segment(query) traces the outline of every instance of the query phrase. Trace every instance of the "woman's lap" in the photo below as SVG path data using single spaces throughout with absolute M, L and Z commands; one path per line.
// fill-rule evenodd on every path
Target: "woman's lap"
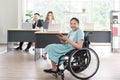
M 50 59 L 56 63 L 58 63 L 59 57 L 63 55 L 69 51 L 69 48 L 66 47 L 62 44 L 51 44 L 47 46 L 46 45 L 45 50 L 48 54 Z

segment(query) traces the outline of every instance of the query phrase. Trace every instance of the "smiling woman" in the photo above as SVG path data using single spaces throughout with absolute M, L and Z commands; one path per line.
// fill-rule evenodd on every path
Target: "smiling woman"
M 39 0 L 41 1 L 37 0 L 26 0 L 25 8 L 27 8 L 24 10 L 28 11 L 26 10 L 32 10 L 34 14 L 34 12 L 39 12 L 41 16 L 42 15 L 44 15 L 40 18 L 43 18 L 45 21 L 45 14 L 49 11 L 53 11 L 56 18 L 56 21 L 60 23 L 63 28 L 62 28 L 63 30 L 61 31 L 65 31 L 65 32 L 69 30 L 69 26 L 68 26 L 70 18 L 74 17 L 78 17 L 81 23 L 81 26 L 82 26 L 84 30 L 84 27 L 82 25 L 84 25 L 86 23 L 90 23 L 94 25 L 95 29 L 110 29 L 109 22 L 109 15 L 110 10 L 114 9 L 113 8 L 113 4 L 115 0 L 98 0 L 100 1 L 96 0 L 57 0 L 57 2 L 56 4 L 56 0 Z
M 65 35 L 59 34 L 58 37 L 62 43 L 58 44 L 50 44 L 46 46 L 44 50 L 45 50 L 45 53 L 48 53 L 49 57 L 51 61 L 52 69 L 45 69 L 44 72 L 49 73 L 56 73 L 57 72 L 57 68 L 56 64 L 58 63 L 60 56 L 64 55 L 69 51 L 73 49 L 81 49 L 83 44 L 84 38 L 84 32 L 80 29 L 79 28 L 79 21 L 77 18 L 73 18 L 71 19 L 69 25 L 70 23 L 71 32 L 70 30 L 67 36 Z

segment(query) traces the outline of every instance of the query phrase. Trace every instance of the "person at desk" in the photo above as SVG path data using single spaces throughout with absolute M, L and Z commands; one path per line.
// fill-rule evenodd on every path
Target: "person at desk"
M 39 13 L 35 13 L 34 16 L 33 20 L 32 23 L 33 21 L 32 28 L 35 29 L 40 29 L 42 26 L 42 21 L 44 21 L 40 19 L 40 14 Z M 23 51 L 29 52 L 29 48 L 31 47 L 32 43 L 33 42 L 29 42 L 25 50 Z M 18 50 L 22 50 L 22 47 L 24 42 L 20 42 L 18 47 L 14 49 Z
M 67 36 L 60 34 L 58 34 L 58 38 L 61 40 L 62 44 L 51 44 L 45 47 L 45 49 L 44 49 L 48 54 L 51 61 L 52 68 L 50 69 L 44 69 L 44 72 L 49 73 L 56 73 L 57 71 L 56 65 L 58 62 L 60 56 L 65 55 L 65 53 L 69 52 L 71 50 L 76 48 L 77 49 L 81 49 L 84 41 L 84 32 L 80 29 L 79 28 L 79 20 L 76 18 L 72 18 L 70 21 L 70 26 L 72 30 L 69 32 Z
M 55 20 L 54 15 L 52 11 L 49 11 L 47 14 L 45 21 L 46 22 L 53 24 L 55 23 Z
M 49 11 L 46 16 L 45 22 L 47 22 L 49 24 L 55 24 L 55 20 L 54 15 L 52 11 Z M 46 61 L 47 57 L 46 55 L 48 54 L 44 53 L 43 52 L 42 56 Z M 43 50 L 44 52 L 44 49 Z

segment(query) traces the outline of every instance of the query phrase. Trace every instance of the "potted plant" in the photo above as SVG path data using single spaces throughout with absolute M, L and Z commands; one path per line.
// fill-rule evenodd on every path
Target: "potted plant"
M 85 13 L 86 11 L 85 7 L 84 9 L 83 7 L 82 12 Z
M 27 20 L 26 18 L 25 22 L 30 22 L 32 20 L 33 16 L 33 11 L 31 10 L 27 10 L 25 15 L 26 15 Z

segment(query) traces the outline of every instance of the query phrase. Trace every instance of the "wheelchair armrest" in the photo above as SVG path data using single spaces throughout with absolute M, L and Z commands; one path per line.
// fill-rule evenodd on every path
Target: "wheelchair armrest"
M 89 48 L 90 42 L 91 41 L 84 41 L 83 46 L 83 48 Z

